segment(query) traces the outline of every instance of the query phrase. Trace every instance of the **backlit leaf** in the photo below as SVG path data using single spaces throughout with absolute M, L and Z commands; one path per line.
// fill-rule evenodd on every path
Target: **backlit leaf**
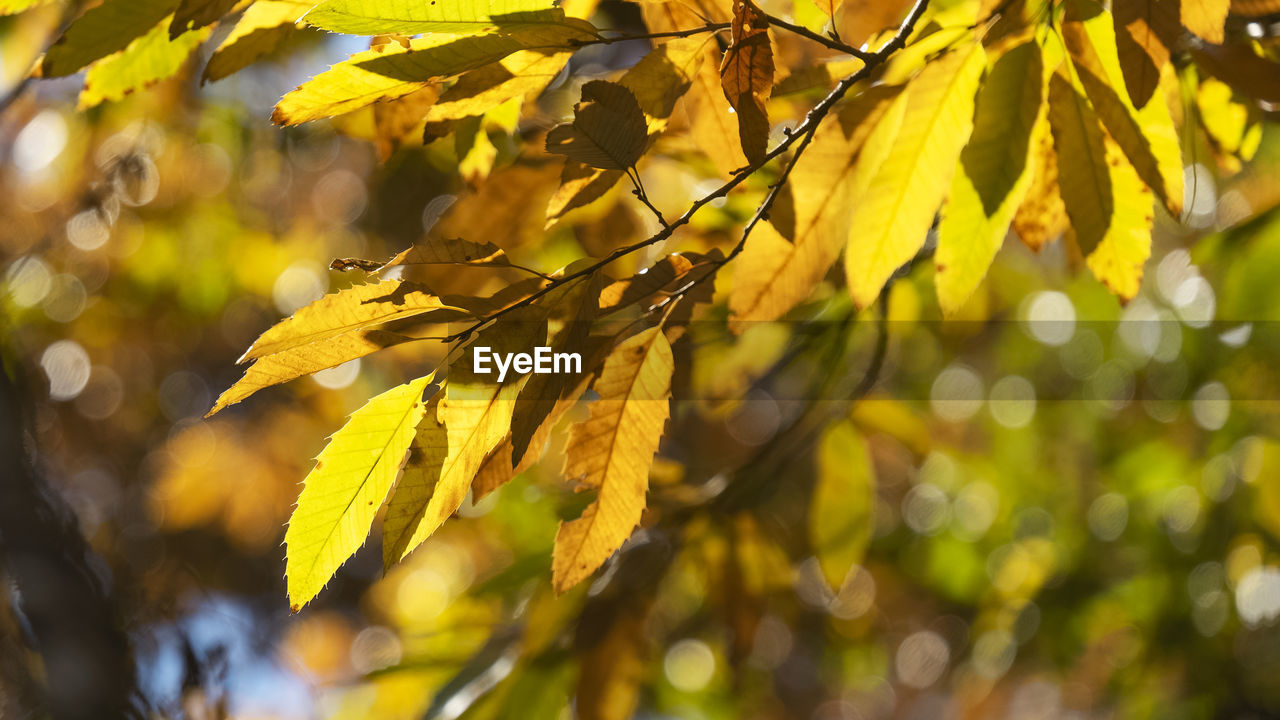
M 731 42 L 725 53 L 720 70 L 722 89 L 737 118 L 741 144 L 747 159 L 753 163 L 762 162 L 766 153 L 770 129 L 765 104 L 772 90 L 774 70 L 773 54 L 769 39 L 767 17 L 752 0 L 734 0 Z
M 175 11 L 169 27 L 170 39 L 176 38 L 183 33 L 192 30 L 203 28 L 216 22 L 232 10 L 239 0 L 181 0 Z
M 1038 43 L 1032 40 L 1007 51 L 994 63 L 977 96 L 975 125 L 970 141 L 961 154 L 961 158 L 939 226 L 936 256 L 938 299 L 945 314 L 955 314 L 984 278 L 1032 181 L 1031 155 L 1033 130 L 1044 105 L 1044 71 Z
M 824 577 L 837 594 L 851 568 L 862 561 L 873 527 L 872 517 L 875 505 L 875 477 L 866 443 L 851 421 L 845 420 L 834 424 L 825 430 L 817 445 L 817 472 L 810 508 L 810 540 Z
M 881 127 L 880 134 L 898 129 L 907 105 L 898 88 L 879 86 L 865 91 L 839 111 L 836 117 L 822 124 L 791 174 L 789 184 L 795 218 L 781 233 L 774 224 L 761 223 L 748 239 L 739 262 L 735 262 L 735 282 L 729 303 L 733 316 L 729 325 L 734 332 L 742 331 L 746 323 L 776 320 L 809 296 L 837 260 L 848 239 L 852 205 L 848 199 L 861 193 L 854 175 L 860 166 L 862 178 L 871 178 L 892 145 L 888 142 L 879 143 L 864 156 L 860 153 L 874 128 Z
M 660 327 L 644 330 L 616 347 L 609 356 L 594 387 L 600 397 L 592 403 L 589 418 L 573 427 L 566 452 L 565 477 L 577 483 L 579 488 L 596 490 L 596 497 L 579 518 L 561 524 L 555 540 L 552 574 L 555 591 L 563 593 L 589 576 L 618 549 L 639 523 L 645 506 L 649 471 L 669 414 L 669 395 L 674 362 L 671 349 Z
M 255 0 L 245 11 L 232 30 L 222 41 L 209 60 L 204 72 L 204 80 L 210 82 L 219 80 L 235 73 L 274 51 L 280 43 L 296 30 L 295 23 L 310 7 L 309 3 L 292 0 Z
M 18 14 L 36 6 L 44 4 L 52 0 L 0 0 L 0 16 L 11 15 Z
M 575 105 L 575 121 L 554 127 L 546 136 L 546 145 L 548 152 L 564 155 L 574 160 L 596 168 L 622 170 L 634 166 L 644 152 L 647 136 L 647 124 L 634 95 L 628 88 L 616 83 L 596 80 L 582 86 L 581 102 Z
M 517 51 L 532 48 L 570 47 L 570 40 L 590 38 L 594 30 L 584 21 L 566 20 L 562 25 L 511 27 L 509 34 L 467 37 L 436 34 L 413 39 L 407 48 L 395 43 L 355 54 L 313 78 L 282 98 L 275 108 L 272 120 L 278 124 L 293 125 L 347 112 L 383 99 L 404 96 L 421 88 L 429 83 L 457 75 L 499 60 Z
M 1182 24 L 1191 32 L 1210 43 L 1219 45 L 1223 43 L 1225 39 L 1224 29 L 1227 16 L 1231 8 L 1231 0 L 1179 0 L 1180 4 Z
M 1037 121 L 1037 125 L 1033 132 L 1030 163 L 1031 163 L 1032 181 L 1023 201 L 1015 215 L 1012 226 L 1021 241 L 1030 248 L 1037 251 L 1063 234 L 1069 225 L 1058 182 L 1058 161 L 1051 132 L 1048 114 L 1044 113 Z
M 384 323 L 422 315 L 437 310 L 458 311 L 462 309 L 448 306 L 422 286 L 409 282 L 390 280 L 375 284 L 359 285 L 326 295 L 304 307 L 263 333 L 237 362 L 243 362 L 346 333 Z M 457 318 L 457 314 L 449 313 L 450 317 Z
M 484 374 L 474 371 L 472 347 L 490 347 L 496 353 L 526 352 L 542 343 L 545 336 L 544 316 L 538 308 L 528 307 L 513 312 L 481 333 L 470 346 L 462 349 L 462 356 L 451 370 L 435 416 L 425 418 L 414 439 L 410 461 L 388 504 L 383 533 L 383 559 L 387 567 L 402 559 L 434 533 L 462 504 L 477 472 L 488 455 L 508 435 L 516 396 L 527 378 L 508 376 L 499 384 L 496 374 Z
M 44 77 L 55 77 L 69 75 L 97 60 L 127 47 L 134 39 L 146 34 L 171 13 L 180 0 L 107 0 L 101 4 L 88 10 L 67 28 L 63 34 L 48 50 L 43 61 L 42 72 Z
M 188 32 L 172 40 L 164 24 L 159 24 L 146 34 L 132 41 L 127 48 L 104 58 L 94 64 L 86 74 L 84 87 L 78 99 L 78 106 L 82 109 L 94 106 L 103 102 L 120 100 L 129 94 L 170 77 L 181 69 L 193 52 L 209 34 L 209 28 Z
M 498 267 L 509 267 L 511 263 L 504 251 L 492 242 L 478 242 L 455 238 L 440 238 L 430 237 L 419 241 L 397 255 L 381 269 L 404 265 L 424 265 L 447 264 Z
M 469 72 L 443 93 L 427 114 L 427 122 L 444 122 L 482 114 L 513 98 L 540 91 L 562 71 L 572 53 L 564 50 L 525 50 L 513 53 L 500 61 Z
M 285 535 L 288 590 L 291 607 L 295 612 L 315 597 L 338 569 L 365 541 L 376 513 L 385 500 L 403 461 L 416 427 L 426 411 L 422 396 L 431 379 L 430 375 L 388 391 L 372 399 L 353 414 L 347 424 L 335 434 L 317 458 L 316 466 L 307 477 Z
M 1176 38 L 1179 30 L 1178 6 L 1174 0 L 1134 0 L 1113 4 L 1115 32 L 1119 62 L 1130 98 L 1136 107 L 1143 107 L 1150 100 L 1159 84 L 1163 68 L 1168 64 L 1170 58 L 1169 43 Z
M 1180 143 L 1168 106 L 1159 95 L 1141 110 L 1136 110 L 1128 97 L 1117 54 L 1113 24 L 1108 15 L 1092 0 L 1069 0 L 1062 34 L 1079 82 L 1098 117 L 1147 185 L 1156 191 L 1173 218 L 1181 216 L 1183 195 L 1183 166 Z
M 717 65 L 721 60 L 718 46 L 712 46 L 705 49 L 706 58 L 698 71 L 688 92 L 684 97 L 684 104 L 690 116 L 691 135 L 698 148 L 707 154 L 723 176 L 729 175 L 748 164 L 740 143 L 730 140 L 738 134 L 736 117 L 724 94 Z
M 550 0 L 327 0 L 308 12 L 304 19 L 308 24 L 334 32 L 359 35 L 440 33 L 473 34 L 493 27 L 563 22 L 564 13 Z
M 871 304 L 894 271 L 913 258 L 923 245 L 936 212 L 950 186 L 962 150 L 973 128 L 974 96 L 985 65 L 985 55 L 980 45 L 975 44 L 958 49 L 930 63 L 907 85 L 907 108 L 891 149 L 855 207 L 846 254 L 846 273 L 852 298 L 860 308 Z

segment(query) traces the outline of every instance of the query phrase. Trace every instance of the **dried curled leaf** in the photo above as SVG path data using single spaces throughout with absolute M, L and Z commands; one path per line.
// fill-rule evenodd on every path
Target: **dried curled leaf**
M 720 70 L 722 88 L 725 96 L 737 115 L 740 140 L 744 154 L 752 164 L 763 162 L 766 153 L 770 127 L 765 104 L 772 90 L 775 69 L 772 48 L 769 41 L 767 15 L 751 0 L 736 0 L 731 28 L 731 43 L 726 51 Z
M 581 102 L 575 105 L 575 121 L 554 127 L 545 138 L 548 152 L 564 155 L 574 160 L 599 169 L 625 170 L 635 165 L 644 152 L 647 136 L 647 126 L 644 114 L 631 90 L 617 83 L 598 80 L 586 83 L 582 88 Z
M 648 486 L 648 474 L 669 414 L 669 396 L 674 363 L 671 348 L 660 327 L 653 327 L 623 342 L 610 354 L 594 387 L 600 398 L 592 404 L 589 419 L 573 427 L 566 453 L 565 477 L 579 481 L 579 488 L 597 490 L 596 500 L 577 519 L 561 524 L 556 537 L 553 555 L 553 586 L 561 594 L 591 575 L 621 546 L 641 520 Z

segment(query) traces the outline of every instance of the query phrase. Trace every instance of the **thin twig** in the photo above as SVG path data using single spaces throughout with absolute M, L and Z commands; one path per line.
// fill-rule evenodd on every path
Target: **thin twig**
M 667 228 L 668 224 L 665 218 L 658 208 L 652 203 L 645 190 L 637 170 L 633 168 L 626 168 L 627 177 L 632 181 L 634 188 L 633 193 L 641 203 L 645 205 L 654 215 L 662 227 Z
M 818 43 L 833 50 L 851 55 L 866 62 L 874 57 L 875 53 L 861 50 L 845 43 L 836 38 L 824 36 L 805 27 L 791 23 L 771 15 L 766 15 L 769 24 L 784 29 Z
M 730 28 L 731 24 L 727 22 L 720 23 L 709 23 L 704 26 L 679 30 L 648 33 L 611 36 L 607 37 L 603 36 L 589 39 L 568 39 L 568 44 L 573 47 L 583 47 L 593 45 L 606 45 L 635 40 L 670 38 L 683 38 L 706 32 L 716 32 Z
M 718 199 L 722 198 L 762 167 L 787 151 L 795 142 L 802 141 L 806 147 L 811 135 L 837 102 L 855 85 L 904 46 L 928 6 L 929 0 L 917 0 L 896 34 L 887 43 L 868 58 L 863 66 L 854 73 L 842 79 L 825 97 L 809 110 L 801 124 L 760 160 L 734 172 L 732 177 L 710 193 L 698 199 L 678 218 L 650 237 L 617 249 L 596 263 L 561 277 L 554 282 L 511 305 L 446 338 L 450 342 L 467 338 L 488 324 L 517 309 L 531 304 L 566 283 L 591 274 L 623 257 L 669 239 L 677 229 L 689 223 L 702 208 Z M 738 245 L 728 258 L 740 253 L 751 229 L 769 210 L 783 185 L 778 182 L 757 212 Z M 715 271 L 707 273 L 706 278 L 716 275 Z M 798 155 L 791 160 L 791 166 L 798 160 Z

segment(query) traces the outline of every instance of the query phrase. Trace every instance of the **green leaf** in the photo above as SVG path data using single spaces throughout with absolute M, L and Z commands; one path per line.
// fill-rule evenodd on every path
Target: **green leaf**
M 936 260 L 937 267 L 936 284 L 939 301 L 945 314 L 955 314 L 981 282 L 1005 237 L 1016 212 L 1032 182 L 1031 154 L 1033 130 L 1044 105 L 1044 68 L 1038 43 L 1032 40 L 1007 51 L 993 65 L 977 96 L 975 127 L 969 143 L 961 153 L 961 164 L 955 175 L 939 227 Z
M 318 5 L 303 18 L 310 25 L 334 32 L 358 35 L 443 33 L 468 34 L 503 26 L 558 23 L 564 20 L 564 12 L 555 6 L 554 0 L 328 0 Z
M 851 568 L 861 562 L 872 535 L 875 500 L 875 477 L 866 443 L 851 421 L 843 420 L 825 430 L 817 446 L 817 475 L 810 506 L 810 541 L 824 576 L 834 591 L 838 593 Z
M 106 57 L 95 63 L 86 74 L 84 87 L 79 97 L 78 106 L 83 109 L 108 101 L 117 101 L 129 94 L 172 76 L 179 71 L 194 51 L 209 35 L 211 29 L 205 28 L 183 34 L 172 40 L 163 21 L 145 35 L 136 39 L 124 50 Z
M 178 4 L 179 0 L 107 0 L 101 4 L 87 11 L 71 24 L 45 55 L 41 71 L 44 77 L 58 77 L 73 74 L 93 62 L 125 48 L 135 39 L 147 33 L 168 16 Z
M 248 360 L 273 354 L 372 326 L 440 311 L 440 322 L 466 317 L 467 311 L 446 304 L 418 283 L 389 280 L 376 284 L 359 285 L 326 295 L 304 307 L 263 333 L 237 362 L 242 363 Z
M 581 100 L 575 107 L 575 121 L 554 127 L 546 136 L 546 147 L 548 152 L 564 155 L 572 159 L 599 169 L 623 170 L 634 166 L 643 154 L 647 138 L 647 125 L 645 117 L 633 93 L 623 85 L 607 81 L 595 80 L 582 85 Z
M 365 541 L 377 511 L 386 499 L 414 435 L 414 430 L 426 411 L 422 396 L 432 378 L 427 376 L 388 391 L 372 399 L 353 414 L 347 424 L 333 435 L 306 479 L 285 535 L 287 587 L 292 610 L 296 612 L 319 592 L 338 569 Z
M 276 107 L 271 119 L 278 124 L 293 125 L 348 112 L 380 100 L 401 97 L 437 81 L 457 75 L 497 61 L 519 50 L 538 48 L 572 48 L 572 41 L 587 39 L 595 34 L 594 28 L 584 21 L 569 19 L 562 24 L 510 27 L 508 34 L 467 37 L 432 35 L 411 40 L 407 49 L 398 43 L 390 43 L 375 49 L 358 53 L 332 67 L 283 97 Z
M 846 273 L 852 298 L 859 307 L 866 307 L 874 301 L 893 272 L 913 258 L 924 243 L 937 210 L 950 187 L 958 158 L 972 131 L 975 94 L 986 63 L 982 47 L 975 43 L 932 61 L 908 84 L 906 113 L 886 157 L 855 206 L 845 258 Z M 884 141 L 874 133 L 865 152 Z

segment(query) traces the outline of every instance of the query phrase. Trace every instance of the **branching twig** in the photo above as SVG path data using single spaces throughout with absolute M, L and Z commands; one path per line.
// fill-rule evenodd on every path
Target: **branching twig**
M 641 203 L 645 205 L 654 215 L 662 227 L 667 227 L 668 223 L 663 215 L 651 201 L 646 192 L 638 172 L 635 168 L 627 168 L 626 172 L 628 177 L 632 182 L 634 186 L 633 193 Z
M 893 54 L 904 47 L 928 5 L 929 0 L 916 0 L 909 14 L 893 37 L 882 47 L 870 56 L 856 72 L 844 78 L 808 112 L 800 124 L 758 162 L 735 171 L 730 179 L 708 194 L 698 199 L 678 218 L 666 224 L 662 230 L 647 238 L 617 249 L 596 263 L 561 277 L 540 290 L 446 338 L 450 342 L 467 338 L 488 324 L 521 307 L 528 306 L 566 283 L 591 274 L 621 258 L 669 239 L 678 228 L 688 224 L 703 207 L 723 197 L 765 165 L 786 152 L 799 141 L 804 149 L 823 119 L 854 85 L 867 77 Z M 779 193 L 786 176 L 799 157 L 798 152 L 744 230 L 743 238 L 730 254 L 719 263 L 719 267 L 740 252 L 751 230 L 768 212 Z M 691 34 L 717 26 L 708 26 L 684 32 Z M 713 270 L 698 282 L 716 274 Z M 692 282 L 685 292 L 698 284 Z
M 791 23 L 771 15 L 766 15 L 769 24 L 781 28 L 818 43 L 833 50 L 851 55 L 866 62 L 877 54 L 861 50 L 840 41 L 838 37 L 833 38 L 821 35 L 802 26 Z
M 727 22 L 720 23 L 709 23 L 703 26 L 679 30 L 648 33 L 611 36 L 600 36 L 588 39 L 569 39 L 568 44 L 573 47 L 583 47 L 593 45 L 605 45 L 634 40 L 670 38 L 683 38 L 706 32 L 716 32 L 730 28 L 731 24 Z

